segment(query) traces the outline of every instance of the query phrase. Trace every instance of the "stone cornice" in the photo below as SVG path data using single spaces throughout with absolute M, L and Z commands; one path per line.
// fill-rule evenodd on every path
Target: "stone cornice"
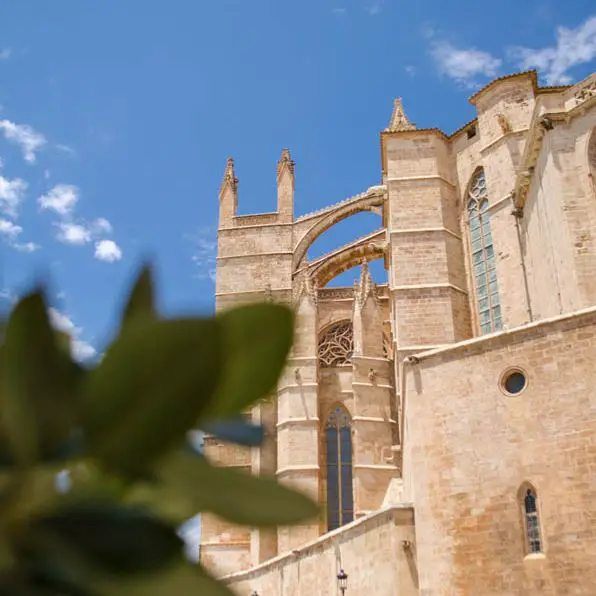
M 585 81 L 573 87 L 576 105 L 567 111 L 540 113 L 541 103 L 537 103 L 532 119 L 526 144 L 516 179 L 513 193 L 515 209 L 521 212 L 524 208 L 528 192 L 534 176 L 534 172 L 541 150 L 544 137 L 548 131 L 553 129 L 556 124 L 567 124 L 577 117 L 584 115 L 586 111 L 596 105 L 596 75 L 592 75 Z M 590 90 L 591 86 L 595 87 L 594 91 Z M 588 88 L 588 92 L 583 91 Z

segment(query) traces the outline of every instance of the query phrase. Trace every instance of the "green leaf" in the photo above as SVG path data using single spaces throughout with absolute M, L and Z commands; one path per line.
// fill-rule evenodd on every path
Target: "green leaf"
M 128 327 L 111 345 L 101 363 L 90 373 L 85 395 L 87 437 L 90 454 L 98 458 L 107 469 L 134 474 L 181 439 L 187 431 L 194 427 L 197 419 L 215 393 L 220 374 L 220 332 L 218 323 L 213 319 L 147 320 L 141 324 Z
M 216 317 L 223 329 L 223 342 L 222 347 L 225 359 L 221 385 L 207 413 L 209 418 L 221 418 L 239 413 L 259 399 L 267 395 L 274 389 L 285 364 L 293 339 L 294 316 L 290 309 L 282 305 L 259 303 L 231 309 Z
M 194 508 L 194 513 L 208 511 L 238 524 L 260 527 L 273 527 L 279 525 L 294 525 L 316 517 L 318 513 L 318 506 L 308 497 L 276 482 L 274 478 L 253 476 L 247 473 L 210 465 L 205 458 L 197 455 L 189 449 L 181 449 L 163 459 L 158 470 L 158 477 L 171 491 L 186 495 Z
M 37 534 L 61 541 L 99 570 L 114 574 L 124 574 L 154 571 L 167 566 L 182 558 L 184 542 L 177 534 L 176 529 L 142 509 L 99 503 L 83 503 L 64 508 L 30 521 L 29 530 L 33 536 Z
M 160 573 L 147 576 L 133 577 L 116 582 L 105 582 L 101 584 L 101 592 L 103 596 L 226 596 L 236 596 L 235 592 L 233 592 L 222 583 L 212 577 L 198 565 L 193 565 L 186 563 Z
M 37 459 L 51 459 L 63 443 L 69 440 L 77 422 L 80 411 L 77 390 L 85 372 L 60 348 L 57 336 L 49 321 L 46 302 L 41 292 L 37 291 L 23 298 L 15 307 L 9 319 L 2 349 L 2 383 L 0 394 L 2 416 L 5 430 L 8 434 L 16 458 L 23 464 L 30 464 Z
M 152 269 L 149 265 L 145 265 L 141 270 L 132 288 L 122 315 L 121 325 L 123 329 L 134 320 L 138 320 L 138 317 L 145 317 L 156 318 L 156 312 L 154 294 L 154 286 Z

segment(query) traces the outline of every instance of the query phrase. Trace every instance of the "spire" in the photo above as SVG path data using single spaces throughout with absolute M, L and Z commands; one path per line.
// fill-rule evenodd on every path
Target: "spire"
M 221 184 L 219 193 L 220 199 L 228 188 L 230 189 L 235 197 L 237 196 L 237 192 L 238 180 L 235 174 L 234 164 L 234 160 L 232 157 L 228 157 L 226 167 L 223 179 Z
M 399 98 L 394 100 L 394 107 L 390 122 L 386 132 L 393 132 L 411 130 L 415 130 L 416 128 L 415 124 L 411 123 L 408 119 L 403 108 L 402 99 Z
M 294 161 L 292 161 L 289 149 L 285 148 L 282 151 L 281 156 L 278 162 L 277 167 L 277 176 L 278 182 L 283 171 L 287 168 L 293 178 L 295 165 Z
M 365 304 L 369 296 L 372 296 L 376 298 L 376 286 L 373 280 L 368 267 L 368 262 L 364 259 L 361 265 L 361 273 L 359 281 L 355 283 L 356 287 L 355 296 L 357 304 L 361 307 Z

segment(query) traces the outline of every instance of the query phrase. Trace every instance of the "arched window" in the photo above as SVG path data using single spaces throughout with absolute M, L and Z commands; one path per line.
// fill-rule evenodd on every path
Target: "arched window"
M 336 324 L 327 329 L 320 339 L 318 351 L 320 361 L 323 367 L 335 367 L 351 364 L 353 349 L 353 329 L 352 322 L 346 321 Z
M 537 498 L 536 491 L 530 487 L 526 487 L 524 491 L 523 500 L 523 508 L 525 527 L 527 552 L 531 554 L 541 553 L 543 549 L 542 545 L 539 515 L 537 504 Z
M 353 507 L 351 423 L 350 417 L 344 406 L 336 405 L 330 415 L 325 426 L 326 446 L 327 498 L 327 519 L 328 531 L 331 531 L 354 520 Z
M 488 209 L 488 194 L 484 171 L 480 170 L 474 177 L 470 186 L 468 200 L 468 218 L 471 248 L 471 257 L 480 329 L 482 334 L 502 330 L 502 320 L 495 264 L 494 251 Z

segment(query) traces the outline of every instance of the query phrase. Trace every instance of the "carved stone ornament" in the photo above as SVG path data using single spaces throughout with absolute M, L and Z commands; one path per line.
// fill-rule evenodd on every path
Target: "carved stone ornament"
M 353 334 L 353 324 L 349 321 L 344 321 L 334 325 L 325 331 L 320 339 L 318 349 L 318 356 L 323 367 L 331 367 L 342 366 L 351 364 L 354 347 Z

